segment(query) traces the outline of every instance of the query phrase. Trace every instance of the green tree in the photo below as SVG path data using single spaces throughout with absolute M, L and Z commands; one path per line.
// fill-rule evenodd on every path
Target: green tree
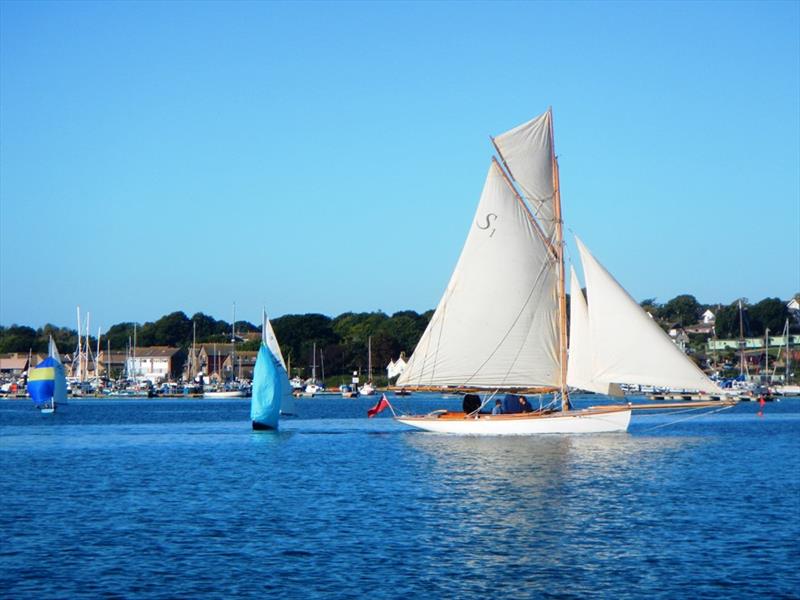
M 785 321 L 789 315 L 786 303 L 778 298 L 766 298 L 749 308 L 749 317 L 753 336 L 759 336 L 764 335 L 767 327 L 773 335 L 778 335 L 783 329 Z
M 151 331 L 153 345 L 162 345 L 175 347 L 182 346 L 187 346 L 191 343 L 192 335 L 192 322 L 181 310 L 162 317 L 151 325 Z
M 678 323 L 682 326 L 688 326 L 694 324 L 699 320 L 703 308 L 693 295 L 684 294 L 677 296 L 665 304 L 659 312 L 658 316 L 662 319 L 667 321 L 671 324 Z
M 716 312 L 715 331 L 718 338 L 723 338 L 734 339 L 739 338 L 741 329 L 741 334 L 747 337 L 754 335 L 750 322 L 748 301 L 744 298 L 734 302 L 727 306 L 719 307 Z M 740 315 L 739 305 L 741 301 L 742 310 Z
M 132 344 L 135 324 L 132 322 L 123 322 L 110 327 L 106 334 L 106 338 L 110 343 L 111 348 L 118 350 L 128 347 L 129 338 Z
M 36 332 L 33 328 L 14 324 L 7 328 L 0 326 L 0 352 L 28 352 L 30 349 L 34 352 L 41 352 L 46 350 L 46 345 L 42 347 L 41 341 Z

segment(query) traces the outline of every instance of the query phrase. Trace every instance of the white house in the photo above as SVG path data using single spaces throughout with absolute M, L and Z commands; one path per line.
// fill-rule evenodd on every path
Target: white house
M 405 354 L 401 353 L 400 357 L 395 361 L 391 360 L 386 369 L 387 373 L 387 377 L 390 379 L 397 377 L 403 373 L 407 367 L 407 363 L 405 359 Z
M 148 380 L 154 383 L 168 380 L 172 371 L 172 366 L 173 359 L 180 349 L 171 347 L 161 346 L 153 346 L 155 347 L 141 348 L 136 350 L 136 357 L 128 356 L 126 363 L 126 373 L 130 373 L 133 378 Z
M 702 315 L 702 323 L 708 325 L 715 323 L 715 314 L 708 308 Z

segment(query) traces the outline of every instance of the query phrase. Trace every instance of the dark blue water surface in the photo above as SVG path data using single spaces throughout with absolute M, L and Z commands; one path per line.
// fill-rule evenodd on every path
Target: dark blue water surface
M 76 400 L 56 415 L 41 415 L 24 400 L 0 400 L 0 595 L 11 598 L 265 598 L 586 598 L 800 598 L 800 398 L 759 406 L 750 402 L 704 417 L 635 414 L 628 434 L 494 438 L 448 436 L 412 431 L 394 422 L 388 412 L 367 420 L 364 412 L 376 399 L 313 398 L 297 401 L 299 417 L 282 421 L 280 433 L 251 432 L 248 400 Z M 417 395 L 392 402 L 409 413 L 458 406 L 459 400 Z

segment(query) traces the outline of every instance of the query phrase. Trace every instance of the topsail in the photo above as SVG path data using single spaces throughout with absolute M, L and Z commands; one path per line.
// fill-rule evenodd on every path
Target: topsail
M 551 239 L 555 230 L 555 193 L 553 180 L 554 163 L 552 137 L 552 114 L 550 110 L 529 121 L 493 138 L 493 142 L 503 162 L 522 191 L 547 238 Z

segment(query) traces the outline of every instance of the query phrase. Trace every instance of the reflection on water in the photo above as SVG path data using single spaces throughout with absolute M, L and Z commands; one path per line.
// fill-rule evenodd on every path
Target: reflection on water
M 514 437 L 456 436 L 423 433 L 403 436 L 405 444 L 432 457 L 431 477 L 443 489 L 442 500 L 444 512 L 462 516 L 447 522 L 449 538 L 467 544 L 483 539 L 486 547 L 472 549 L 483 568 L 507 570 L 511 560 L 523 571 L 521 577 L 575 568 L 573 561 L 582 561 L 587 565 L 623 559 L 642 550 L 608 543 L 620 538 L 632 522 L 647 523 L 657 514 L 636 501 L 646 490 L 658 488 L 669 475 L 664 466 L 675 460 L 685 464 L 685 456 L 709 442 L 701 438 L 638 438 L 628 435 Z

